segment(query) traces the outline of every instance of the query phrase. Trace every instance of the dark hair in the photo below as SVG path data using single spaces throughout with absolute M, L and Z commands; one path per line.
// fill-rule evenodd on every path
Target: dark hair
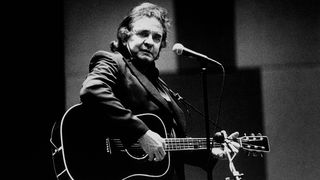
M 124 48 L 124 42 L 126 42 L 130 36 L 131 35 L 130 31 L 132 30 L 132 26 L 131 25 L 134 20 L 140 17 L 144 17 L 145 16 L 150 17 L 154 17 L 159 20 L 163 28 L 163 36 L 160 48 L 163 48 L 167 46 L 167 35 L 170 24 L 169 19 L 167 15 L 168 13 L 166 9 L 154 4 L 148 2 L 144 2 L 137 6 L 136 6 L 130 10 L 128 14 L 123 20 L 120 24 L 117 30 L 117 41 L 112 41 L 110 45 L 111 51 L 118 51 Z

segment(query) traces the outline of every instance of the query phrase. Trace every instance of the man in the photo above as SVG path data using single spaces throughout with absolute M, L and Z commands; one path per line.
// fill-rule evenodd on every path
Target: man
M 155 61 L 159 58 L 161 50 L 166 47 L 169 22 L 166 9 L 150 3 L 142 3 L 132 9 L 119 25 L 117 35 L 117 41 L 111 42 L 111 50 L 114 52 L 99 51 L 93 55 L 89 67 L 89 72 L 83 83 L 80 93 L 80 97 L 83 104 L 93 107 L 101 113 L 103 118 L 98 119 L 104 123 L 97 123 L 103 132 L 104 127 L 111 134 L 120 138 L 124 145 L 129 147 L 138 141 L 139 145 L 148 156 L 148 161 L 159 164 L 168 156 L 166 149 L 167 144 L 163 136 L 151 128 L 149 124 L 142 120 L 138 114 L 151 113 L 160 119 L 164 124 L 168 137 L 186 137 L 185 130 L 185 119 L 184 114 L 178 103 L 170 93 L 169 89 L 165 83 L 159 78 L 159 72 L 155 65 Z M 180 179 L 184 179 L 184 175 L 183 164 L 186 163 L 201 167 L 207 170 L 209 166 L 213 167 L 217 160 L 213 157 L 223 158 L 227 152 L 238 152 L 239 144 L 233 142 L 229 144 L 229 148 L 212 148 L 212 154 L 209 154 L 204 151 L 183 151 L 171 153 L 169 170 L 156 175 L 158 179 L 171 179 L 175 176 Z M 142 176 L 132 173 L 135 179 L 148 178 L 153 176 L 147 173 Z M 237 137 L 239 133 L 234 133 L 228 137 L 232 139 Z M 122 168 L 117 171 L 122 174 Z

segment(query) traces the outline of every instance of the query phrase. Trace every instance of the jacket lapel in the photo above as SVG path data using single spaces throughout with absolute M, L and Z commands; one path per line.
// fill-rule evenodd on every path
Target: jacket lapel
M 166 100 L 161 96 L 159 92 L 146 76 L 136 69 L 136 67 L 128 60 L 124 58 L 124 60 L 129 67 L 133 73 L 137 78 L 139 81 L 144 87 L 156 100 L 157 101 L 162 105 L 168 110 L 171 111 Z

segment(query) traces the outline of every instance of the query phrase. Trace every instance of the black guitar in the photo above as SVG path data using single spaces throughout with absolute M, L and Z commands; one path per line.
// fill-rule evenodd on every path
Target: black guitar
M 146 179 L 150 178 L 155 179 L 163 176 L 168 172 L 170 165 L 170 152 L 175 151 L 202 150 L 207 150 L 206 138 L 168 138 L 165 126 L 159 117 L 150 113 L 136 115 L 152 130 L 158 133 L 165 138 L 167 154 L 163 160 L 159 162 L 149 161 L 147 156 L 137 143 L 127 147 L 124 145 L 120 139 L 111 135 L 100 133 L 91 129 L 90 119 L 88 115 L 88 111 L 84 108 L 82 104 L 76 104 L 67 110 L 62 119 L 59 126 L 54 128 L 60 142 L 56 144 L 52 142 L 54 146 L 53 157 L 56 174 L 58 179 L 97 179 L 102 176 L 102 179 L 138 179 L 142 178 Z M 254 152 L 269 152 L 269 142 L 266 136 L 259 135 L 259 136 L 252 135 L 240 137 L 236 139 L 240 144 L 242 149 Z M 215 142 L 211 138 L 211 147 L 221 147 L 220 143 Z

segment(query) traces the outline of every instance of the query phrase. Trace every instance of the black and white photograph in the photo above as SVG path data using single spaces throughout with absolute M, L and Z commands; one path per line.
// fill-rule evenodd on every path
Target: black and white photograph
M 7 72 L 3 76 L 8 83 L 3 83 L 5 106 L 12 109 L 6 118 L 10 125 L 3 125 L 5 134 L 4 139 L 9 142 L 4 145 L 11 155 L 5 153 L 7 179 L 88 180 L 299 180 L 319 179 L 320 172 L 320 6 L 318 0 L 272 0 L 268 1 L 238 0 L 219 1 L 215 0 L 185 1 L 179 0 L 58 0 L 33 2 L 11 2 L 8 25 L 4 26 L 9 32 L 10 42 L 4 45 L 11 50 L 3 52 L 11 59 L 5 59 Z

